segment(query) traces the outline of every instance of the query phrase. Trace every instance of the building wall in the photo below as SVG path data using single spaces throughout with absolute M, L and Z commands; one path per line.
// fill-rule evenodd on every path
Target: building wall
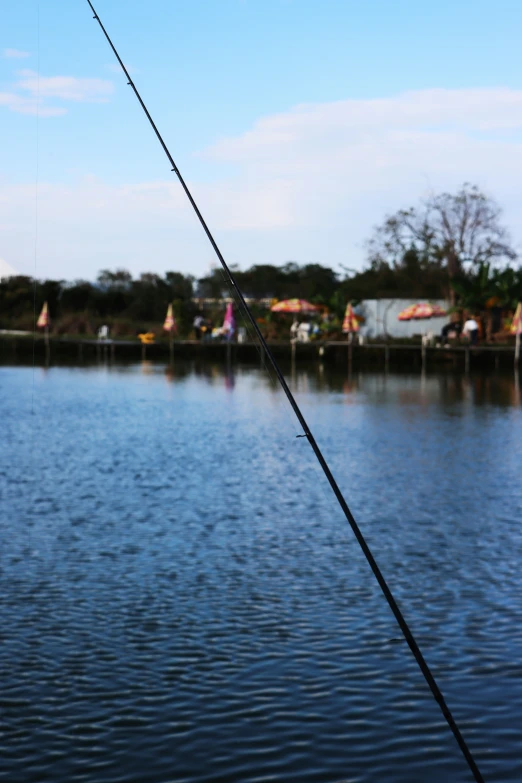
M 379 299 L 375 300 L 365 300 L 355 308 L 355 312 L 364 316 L 365 323 L 361 324 L 360 333 L 365 336 L 372 338 L 388 336 L 398 338 L 410 337 L 431 332 L 439 335 L 443 326 L 450 320 L 449 316 L 428 319 L 405 321 L 398 321 L 398 314 L 408 306 L 419 303 L 419 300 L 407 299 Z M 440 300 L 430 300 L 432 304 L 437 304 L 446 310 L 449 306 L 449 302 Z

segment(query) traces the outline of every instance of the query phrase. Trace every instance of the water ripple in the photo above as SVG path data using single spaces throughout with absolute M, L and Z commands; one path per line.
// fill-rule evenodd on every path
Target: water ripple
M 12 783 L 81 782 L 138 783 L 313 781 L 320 783 L 471 781 L 454 741 L 424 683 L 354 540 L 325 489 L 305 444 L 289 435 L 284 409 L 273 404 L 273 390 L 256 370 L 239 371 L 233 393 L 196 368 L 167 383 L 161 368 L 144 378 L 137 371 L 52 370 L 35 381 L 35 416 L 30 416 L 28 372 L 21 368 L 0 373 L 0 408 L 5 434 L 0 454 L 0 489 L 4 511 L 0 527 L 0 683 L 0 780 Z M 522 592 L 520 583 L 522 498 L 519 476 L 522 423 L 521 410 L 506 406 L 504 388 L 488 399 L 437 378 L 362 376 L 344 393 L 342 379 L 298 376 L 306 412 L 463 731 L 489 781 L 522 780 Z

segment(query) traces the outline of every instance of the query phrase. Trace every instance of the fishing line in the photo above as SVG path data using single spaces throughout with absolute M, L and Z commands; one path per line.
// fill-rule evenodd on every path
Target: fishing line
M 36 321 L 36 284 L 37 262 L 38 238 L 38 229 L 39 215 L 38 208 L 39 186 L 39 119 L 40 97 L 40 0 L 38 0 L 37 5 L 37 84 L 36 107 L 36 151 L 35 184 L 34 241 L 34 263 L 33 286 L 33 317 L 32 376 L 31 407 L 31 415 L 34 415 L 35 366 Z
M 171 165 L 171 171 L 175 173 L 202 227 L 220 262 L 226 278 L 249 321 L 256 336 L 266 355 L 307 439 L 356 538 L 385 597 L 425 679 L 447 722 L 477 783 L 484 783 L 484 779 L 462 735 L 426 661 L 384 577 L 379 568 L 367 543 L 353 516 L 329 467 L 260 329 L 237 284 L 233 274 L 226 262 L 195 201 L 131 77 L 94 8 L 91 0 L 87 0 L 92 12 L 127 79 L 127 83 L 131 87 Z

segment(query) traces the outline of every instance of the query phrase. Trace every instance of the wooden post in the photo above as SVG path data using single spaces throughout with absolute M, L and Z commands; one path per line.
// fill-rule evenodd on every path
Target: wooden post
M 49 332 L 49 328 L 47 325 L 45 328 L 44 334 L 45 344 L 46 360 L 46 364 L 49 365 L 50 357 L 50 353 Z
M 295 340 L 291 342 L 291 360 L 292 364 L 295 364 L 296 356 L 296 344 Z
M 514 360 L 515 368 L 518 368 L 519 364 L 520 352 L 520 332 L 518 329 L 516 334 L 515 349 L 515 353 Z
M 424 371 L 426 364 L 426 346 L 423 340 L 421 351 L 421 358 L 422 368 Z
M 466 346 L 465 351 L 465 372 L 469 374 L 470 368 L 470 348 Z
M 227 340 L 226 360 L 227 364 L 227 368 L 230 368 L 231 360 L 231 341 Z

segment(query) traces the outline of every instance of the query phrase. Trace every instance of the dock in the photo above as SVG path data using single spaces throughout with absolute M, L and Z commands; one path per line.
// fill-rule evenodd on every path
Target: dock
M 5 363 L 26 363 L 34 358 L 35 362 L 74 363 L 105 361 L 133 362 L 145 359 L 163 361 L 171 359 L 243 363 L 258 363 L 264 361 L 263 349 L 255 342 L 219 342 L 200 340 L 174 340 L 171 347 L 168 339 L 144 345 L 138 340 L 102 340 L 51 336 L 47 344 L 42 335 L 2 332 L 0 336 L 0 362 Z M 368 342 L 361 345 L 340 341 L 312 341 L 304 343 L 290 343 L 287 339 L 267 343 L 276 360 L 284 364 L 295 362 L 321 362 L 338 366 L 369 367 L 373 369 L 408 369 L 445 368 L 460 372 L 479 370 L 513 369 L 515 365 L 515 347 L 503 345 L 453 345 L 449 347 L 434 347 L 408 342 Z

